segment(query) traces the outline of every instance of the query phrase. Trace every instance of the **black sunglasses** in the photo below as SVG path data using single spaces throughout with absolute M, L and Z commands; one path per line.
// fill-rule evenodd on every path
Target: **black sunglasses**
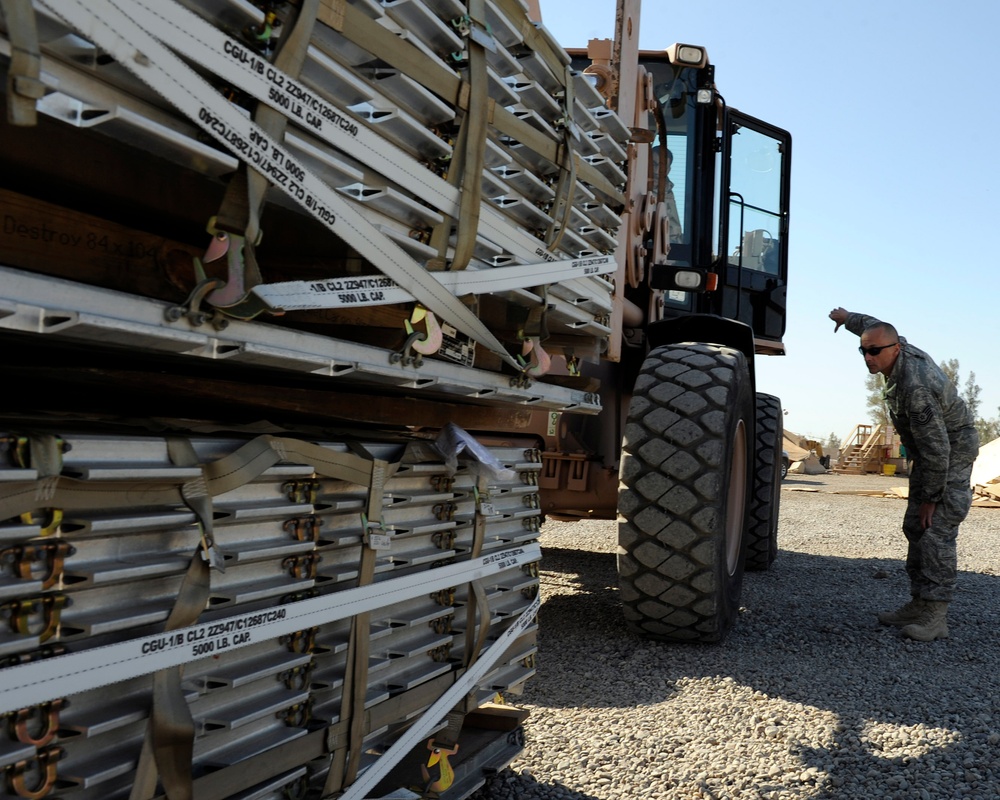
M 898 342 L 880 346 L 875 346 L 867 348 L 863 347 L 857 348 L 862 355 L 866 354 L 874 357 L 878 356 L 882 351 L 899 343 Z

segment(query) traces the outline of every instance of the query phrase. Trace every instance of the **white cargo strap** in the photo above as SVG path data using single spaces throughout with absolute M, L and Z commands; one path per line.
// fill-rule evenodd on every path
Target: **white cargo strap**
M 540 594 L 508 629 L 495 641 L 476 663 L 423 714 L 369 769 L 340 796 L 339 800 L 362 800 L 397 763 L 430 733 L 462 698 L 471 692 L 482 678 L 522 633 L 526 630 L 537 614 L 540 604 Z
M 88 0 L 86 5 L 80 0 L 39 0 L 46 7 L 89 40 L 101 47 L 244 161 L 261 172 L 326 227 L 408 291 L 427 308 L 501 357 L 505 362 L 520 370 L 520 365 L 479 318 L 401 248 L 377 230 L 365 217 L 287 153 L 283 143 L 276 142 L 226 100 L 190 67 L 135 22 L 130 11 L 109 0 Z
M 308 281 L 292 281 L 260 285 L 253 292 L 274 309 L 298 310 L 381 305 L 411 302 L 416 298 L 392 280 L 383 276 L 351 276 Z M 538 286 L 541 276 L 547 284 L 612 273 L 617 267 L 614 255 L 600 255 L 552 263 L 546 262 L 492 269 L 468 269 L 452 272 L 435 272 L 442 285 L 458 296 L 495 293 Z
M 274 608 L 252 611 L 189 627 L 6 668 L 0 686 L 0 714 L 63 696 L 68 692 L 79 693 L 171 667 L 205 658 L 204 645 L 211 642 L 213 653 L 227 652 L 296 632 L 303 629 L 336 621 L 405 601 L 464 582 L 484 578 L 510 568 L 536 562 L 541 556 L 539 545 L 532 543 L 504 551 L 335 593 L 297 601 Z M 193 652 L 192 641 L 200 644 L 197 653 Z

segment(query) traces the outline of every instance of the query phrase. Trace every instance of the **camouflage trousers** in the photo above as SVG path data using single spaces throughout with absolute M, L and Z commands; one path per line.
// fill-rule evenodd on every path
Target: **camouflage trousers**
M 931 527 L 921 529 L 919 511 L 923 496 L 919 460 L 915 461 L 910 475 L 909 498 L 903 522 L 903 530 L 908 542 L 906 570 L 909 577 L 912 595 L 930 601 L 950 602 L 956 585 L 957 567 L 956 542 L 960 523 L 965 519 L 969 511 L 973 494 L 970 479 L 975 453 L 969 458 L 961 460 L 953 459 L 949 470 L 945 492 L 942 501 L 936 505 Z

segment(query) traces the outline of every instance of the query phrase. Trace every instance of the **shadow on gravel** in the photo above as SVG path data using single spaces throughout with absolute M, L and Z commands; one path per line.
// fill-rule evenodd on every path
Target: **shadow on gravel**
M 571 788 L 557 782 L 540 782 L 525 772 L 517 772 L 508 768 L 489 778 L 482 788 L 470 796 L 470 800 L 600 800 L 597 796 Z
M 671 698 L 685 681 L 723 676 L 767 696 L 831 711 L 840 719 L 830 746 L 796 750 L 805 770 L 814 766 L 829 776 L 808 792 L 808 798 L 852 798 L 850 776 L 875 770 L 891 779 L 888 798 L 897 785 L 907 798 L 906 787 L 929 787 L 930 797 L 949 796 L 954 787 L 967 786 L 971 797 L 1000 797 L 1000 671 L 1000 576 L 960 572 L 959 591 L 949 610 L 950 640 L 922 644 L 901 638 L 897 630 L 878 625 L 876 611 L 896 607 L 908 598 L 908 583 L 900 561 L 891 559 L 855 559 L 782 551 L 769 571 L 745 575 L 741 616 L 726 642 L 716 645 L 669 644 L 646 641 L 626 631 L 618 603 L 615 555 L 562 549 L 544 549 L 543 570 L 551 583 L 574 588 L 578 595 L 552 595 L 542 604 L 538 677 L 527 688 L 524 701 L 548 707 L 622 708 L 659 702 L 668 716 Z M 596 659 L 619 665 L 619 679 L 594 687 L 590 667 Z M 557 686 L 546 684 L 546 651 L 563 657 Z M 961 752 L 962 774 L 942 773 L 943 753 Z

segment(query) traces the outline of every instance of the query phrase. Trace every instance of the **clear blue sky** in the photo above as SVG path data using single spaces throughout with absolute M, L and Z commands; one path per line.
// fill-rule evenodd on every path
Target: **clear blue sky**
M 926 0 L 842 0 L 833 4 L 809 0 L 644 1 L 640 23 L 640 47 L 659 50 L 677 41 L 705 46 L 716 69 L 716 84 L 730 106 L 791 131 L 793 145 L 787 357 L 760 358 L 757 389 L 781 397 L 787 430 L 825 440 L 832 431 L 841 437 L 869 418 L 864 383 L 868 373 L 857 350 L 858 339 L 843 329 L 835 335 L 827 313 L 838 305 L 885 319 L 937 361 L 959 359 L 963 384 L 971 370 L 982 390 L 980 416 L 996 418 L 1000 404 L 1000 375 L 993 350 L 1000 331 L 1000 282 L 995 263 L 1000 255 L 1000 164 L 997 157 L 1000 74 L 996 41 L 1000 25 L 1000 1 L 976 0 L 948 4 Z M 585 46 L 588 39 L 613 37 L 615 0 L 540 0 L 544 24 L 564 46 Z

